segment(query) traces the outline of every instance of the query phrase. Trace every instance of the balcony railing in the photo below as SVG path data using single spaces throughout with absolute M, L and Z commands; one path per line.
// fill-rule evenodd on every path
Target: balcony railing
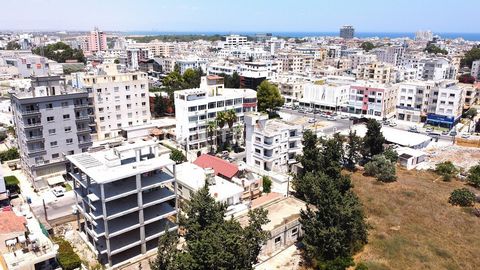
M 40 122 L 35 122 L 33 123 L 26 123 L 25 122 L 24 127 L 27 128 L 42 127 L 42 123 Z
M 28 136 L 26 137 L 26 141 L 29 142 L 44 140 L 44 139 L 43 135 L 36 135 L 32 136 Z
M 76 115 L 76 120 L 79 121 L 90 120 L 90 116 L 88 115 L 78 115 L 77 117 Z
M 28 149 L 28 154 L 40 154 L 38 153 L 46 152 L 45 148 L 36 148 L 34 149 Z
M 40 114 L 40 110 L 38 109 L 34 109 L 36 110 L 25 110 L 20 113 L 24 116 L 25 116 L 37 114 Z

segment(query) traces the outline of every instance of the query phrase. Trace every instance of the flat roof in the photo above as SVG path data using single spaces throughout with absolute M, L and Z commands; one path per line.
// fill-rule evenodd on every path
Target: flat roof
M 97 183 L 105 183 L 123 179 L 127 177 L 155 170 L 160 168 L 174 165 L 176 163 L 170 159 L 168 154 L 170 151 L 165 147 L 152 140 L 148 141 L 139 140 L 131 143 L 126 143 L 118 147 L 90 153 L 82 153 L 65 157 L 82 171 L 93 179 Z M 121 164 L 122 160 L 135 158 L 135 150 L 140 150 L 142 155 L 150 154 L 150 150 L 154 153 L 154 148 L 157 148 L 157 157 L 155 157 L 137 162 L 129 162 Z
M 27 230 L 26 225 L 26 219 L 22 216 L 18 216 L 12 211 L 0 211 L 0 234 L 7 234 L 19 232 L 23 232 Z
M 431 137 L 423 134 L 410 132 L 403 130 L 395 129 L 390 127 L 382 126 L 381 131 L 386 140 L 386 141 L 397 144 L 403 146 L 407 146 L 411 147 L 419 145 L 424 143 L 427 141 L 431 141 Z M 351 130 L 356 131 L 357 136 L 363 137 L 366 135 L 367 129 L 366 124 L 353 125 Z M 348 129 L 341 132 L 342 135 L 348 135 L 349 131 Z

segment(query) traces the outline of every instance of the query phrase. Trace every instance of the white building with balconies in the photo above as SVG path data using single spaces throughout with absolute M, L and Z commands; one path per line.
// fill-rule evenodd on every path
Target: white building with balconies
M 169 159 L 169 150 L 154 141 L 138 141 L 113 148 L 95 152 L 66 156 L 69 162 L 67 166 L 68 174 L 73 180 L 76 199 L 77 213 L 77 218 L 80 234 L 89 247 L 96 253 L 100 262 L 110 267 L 115 268 L 131 260 L 155 254 L 160 236 L 165 233 L 166 228 L 171 231 L 177 230 L 177 185 L 175 179 L 175 162 Z
M 256 168 L 267 171 L 273 171 L 281 173 L 288 173 L 290 165 L 297 162 L 295 156 L 301 153 L 302 149 L 302 135 L 303 131 L 302 126 L 293 124 L 277 119 L 268 119 L 268 115 L 254 112 L 245 115 L 246 135 L 246 161 L 247 165 Z

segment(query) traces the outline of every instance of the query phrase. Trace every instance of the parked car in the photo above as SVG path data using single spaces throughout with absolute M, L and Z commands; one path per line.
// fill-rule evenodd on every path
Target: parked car
M 464 133 L 461 135 L 461 139 L 462 138 L 466 139 L 470 137 L 470 134 L 466 133 Z
M 329 121 L 336 121 L 337 119 L 337 118 L 333 116 L 330 116 L 326 119 Z
M 389 126 L 392 127 L 394 127 L 398 125 L 394 122 L 390 122 Z
M 349 116 L 345 114 L 346 115 L 341 115 L 340 118 L 343 119 L 348 119 L 349 117 Z
M 434 130 L 431 128 L 427 128 L 426 131 L 428 133 L 432 132 Z
M 65 190 L 66 189 L 60 186 L 55 186 L 54 188 L 53 186 L 52 193 L 57 197 L 59 197 L 64 196 Z
M 385 125 L 390 125 L 390 121 L 386 120 L 382 122 L 384 126 Z
M 449 132 L 445 130 L 444 132 L 443 130 L 441 134 L 445 136 L 449 134 Z
M 317 120 L 313 118 L 309 118 L 311 119 L 308 119 L 308 123 L 315 123 L 316 121 Z
M 458 134 L 456 130 L 453 130 L 450 132 L 450 136 L 456 136 Z
M 409 129 L 409 131 L 417 131 L 417 126 L 410 126 Z

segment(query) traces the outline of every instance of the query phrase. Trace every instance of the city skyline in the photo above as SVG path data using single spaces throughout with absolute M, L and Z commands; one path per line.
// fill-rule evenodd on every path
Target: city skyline
M 44 0 L 28 0 L 20 2 L 7 2 L 2 4 L 8 12 L 4 13 L 0 19 L 1 30 L 74 31 L 87 31 L 96 26 L 108 31 L 192 32 L 336 32 L 344 24 L 354 25 L 356 32 L 413 32 L 419 30 L 430 30 L 441 33 L 480 33 L 470 21 L 480 6 L 480 2 L 471 0 L 458 1 L 444 0 L 440 5 L 438 1 L 430 0 L 413 3 L 395 0 L 386 5 L 376 0 L 367 0 L 360 3 L 349 1 L 340 3 L 328 1 L 260 1 L 247 0 L 233 3 L 214 0 L 201 1 L 187 0 L 180 3 L 172 2 L 141 0 L 134 3 L 126 0 L 97 2 L 92 0 L 86 0 L 72 10 L 72 1 Z M 448 19 L 453 14 L 463 14 L 456 18 L 454 22 Z M 72 19 L 72 12 L 79 15 Z M 238 15 L 232 17 L 234 11 Z

